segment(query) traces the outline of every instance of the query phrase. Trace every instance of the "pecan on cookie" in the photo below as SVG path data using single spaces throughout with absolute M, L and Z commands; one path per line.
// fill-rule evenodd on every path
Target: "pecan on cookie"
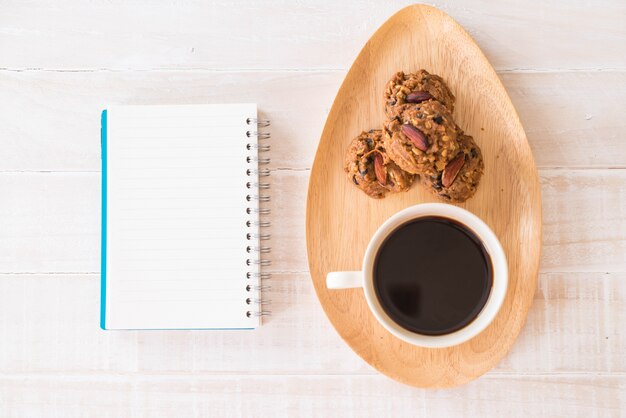
M 368 132 L 363 132 L 350 143 L 344 161 L 344 168 L 351 182 L 373 198 L 384 198 L 387 192 L 397 192 L 409 190 L 414 179 L 414 175 L 403 171 L 388 157 L 382 143 L 382 130 L 372 130 Z
M 422 69 L 414 73 L 409 73 L 397 72 L 387 85 L 384 94 L 385 114 L 390 118 L 397 116 L 399 106 L 409 103 L 420 103 L 429 100 L 435 100 L 441 103 L 452 113 L 454 106 L 455 97 L 440 76 L 428 73 L 427 71 Z
M 439 102 L 433 100 L 417 104 L 408 104 L 400 106 L 398 115 L 384 123 L 384 147 L 389 157 L 402 169 L 410 173 L 431 176 L 435 176 L 444 169 L 450 160 L 455 157 L 459 149 L 458 135 L 459 129 L 456 125 L 449 110 Z
M 436 175 L 425 176 L 421 176 L 421 183 L 436 195 L 446 200 L 454 202 L 464 202 L 475 194 L 484 170 L 484 164 L 481 151 L 471 136 L 465 135 L 462 131 L 459 135 L 460 149 L 455 156 L 442 171 L 438 171 Z

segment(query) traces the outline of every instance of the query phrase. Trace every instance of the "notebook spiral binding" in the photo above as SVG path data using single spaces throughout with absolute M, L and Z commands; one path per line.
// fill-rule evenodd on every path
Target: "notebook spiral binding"
M 271 261 L 265 257 L 271 252 L 271 248 L 265 242 L 271 240 L 271 234 L 264 231 L 271 226 L 271 221 L 262 218 L 271 214 L 271 210 L 267 208 L 260 208 L 261 204 L 270 202 L 270 197 L 268 193 L 270 186 L 268 182 L 259 180 L 270 175 L 270 169 L 259 167 L 270 164 L 270 158 L 261 155 L 271 150 L 271 145 L 260 142 L 269 140 L 272 136 L 269 132 L 261 130 L 270 126 L 270 121 L 265 119 L 248 118 L 245 123 L 252 128 L 246 132 L 246 138 L 257 137 L 257 144 L 246 143 L 246 149 L 252 153 L 246 157 L 246 162 L 253 167 L 246 170 L 246 175 L 256 179 L 245 183 L 246 188 L 255 191 L 247 194 L 246 201 L 255 203 L 246 209 L 246 213 L 254 218 L 246 221 L 246 227 L 253 228 L 260 233 L 247 232 L 245 239 L 257 243 L 246 246 L 246 252 L 252 255 L 246 261 L 246 265 L 252 267 L 251 271 L 246 273 L 247 284 L 245 289 L 249 294 L 245 301 L 249 307 L 246 313 L 247 318 L 257 317 L 261 318 L 272 314 L 268 307 L 272 302 L 264 297 L 271 288 L 267 283 L 271 278 L 271 273 L 263 272 L 263 268 L 271 265 Z

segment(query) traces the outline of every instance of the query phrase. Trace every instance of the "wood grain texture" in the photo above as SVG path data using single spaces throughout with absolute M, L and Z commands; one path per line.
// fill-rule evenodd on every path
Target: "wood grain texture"
M 0 47 L 1 67 L 19 69 L 135 69 L 147 70 L 159 68 L 204 69 L 347 69 L 362 46 L 376 29 L 394 12 L 414 2 L 410 0 L 378 1 L 351 0 L 339 2 L 302 0 L 294 4 L 282 0 L 204 1 L 127 2 L 122 0 L 86 2 L 63 0 L 53 2 L 39 1 L 4 1 L 0 22 Z M 465 0 L 452 2 L 438 0 L 431 3 L 449 14 L 470 31 L 496 69 L 571 69 L 626 68 L 626 55 L 624 18 L 626 7 L 621 1 L 599 0 L 594 2 L 553 0 L 533 3 L 530 7 L 525 3 L 516 1 Z
M 0 272 L 99 272 L 100 236 L 100 175 L 95 173 L 21 173 L 12 172 L 0 174 L 0 195 L 3 199 L 0 208 Z
M 274 274 L 271 293 L 273 316 L 256 332 L 194 332 L 190 331 L 104 332 L 98 328 L 99 274 L 0 274 L 0 342 L 0 375 L 127 374 L 274 374 L 279 375 L 302 374 L 362 375 L 378 373 L 352 352 L 330 325 L 319 304 L 308 274 Z M 537 291 L 524 328 L 510 352 L 488 375 L 493 376 L 574 374 L 587 377 L 597 374 L 626 374 L 626 358 L 623 354 L 626 338 L 620 327 L 626 320 L 626 273 L 549 273 L 540 275 Z
M 307 244 L 309 265 L 316 292 L 328 317 L 347 344 L 368 363 L 383 373 L 404 383 L 420 387 L 441 388 L 467 383 L 493 368 L 507 353 L 522 328 L 535 291 L 541 246 L 541 199 L 537 170 L 523 129 L 513 106 L 494 71 L 478 47 L 460 26 L 444 13 L 430 6 L 416 5 L 403 9 L 387 21 L 371 38 L 360 53 L 341 86 L 325 125 L 311 173 L 307 201 Z M 394 336 L 378 323 L 366 303 L 361 289 L 329 290 L 326 286 L 326 275 L 333 271 L 359 270 L 369 238 L 387 218 L 402 209 L 418 203 L 438 201 L 429 191 L 419 187 L 379 200 L 370 198 L 352 185 L 343 171 L 343 161 L 346 148 L 352 139 L 363 131 L 381 126 L 384 119 L 382 107 L 383 91 L 389 79 L 397 70 L 415 71 L 424 67 L 433 73 L 441 75 L 457 98 L 454 115 L 459 126 L 474 137 L 481 149 L 485 163 L 485 172 L 475 197 L 460 205 L 486 222 L 498 237 L 506 253 L 509 274 L 507 295 L 497 317 L 481 334 L 462 344 L 438 349 L 417 347 Z
M 14 72 L 0 71 L 0 112 L 3 116 L 0 131 L 4 152 L 0 154 L 0 170 L 100 171 L 99 116 L 101 109 L 110 104 L 154 104 L 257 101 L 262 115 L 272 120 L 272 168 L 310 168 L 326 116 L 345 72 L 258 72 L 214 73 L 199 71 L 102 72 Z M 564 73 L 501 73 L 500 77 L 518 112 L 527 134 L 538 167 L 626 167 L 626 149 L 621 133 L 626 131 L 626 119 L 621 116 L 626 104 L 625 72 Z
M 581 72 L 550 74 L 543 73 L 525 74 L 503 73 L 500 76 L 525 128 L 538 167 L 598 168 L 607 167 L 626 167 L 626 148 L 623 144 L 622 136 L 624 119 L 621 115 L 626 107 L 626 72 L 610 72 L 582 73 Z
M 562 178 L 554 171 L 542 172 L 542 189 L 551 199 L 544 200 L 543 234 L 544 242 L 542 264 L 542 271 L 625 271 L 626 264 L 626 170 L 585 170 L 570 172 L 567 179 Z M 581 221 L 585 223 L 585 229 L 579 229 L 580 211 L 585 211 Z M 580 190 L 588 190 L 588 195 L 583 197 Z
M 12 172 L 0 174 L 0 195 L 5 196 L 0 205 L 0 273 L 21 272 L 45 273 L 50 272 L 99 272 L 100 266 L 99 238 L 100 230 L 100 173 L 53 173 Z M 626 170 L 580 170 L 547 169 L 539 171 L 542 188 L 543 224 L 541 270 L 547 272 L 626 272 Z M 272 265 L 268 271 L 281 272 L 308 272 L 305 238 L 305 213 L 308 170 L 276 170 L 271 175 L 273 223 L 272 230 Z
M 512 418 L 540 417 L 575 418 L 622 417 L 626 380 L 625 376 L 600 376 L 585 378 L 574 376 L 521 376 L 486 378 L 463 387 L 445 391 L 425 391 L 403 386 L 381 376 L 235 376 L 169 375 L 165 376 L 115 375 L 21 376 L 0 376 L 0 413 L 7 418 L 30 416 L 81 418 L 85 417 L 114 418 L 125 416 L 158 418 L 174 416 L 181 417 L 335 417 L 413 417 L 504 416 Z

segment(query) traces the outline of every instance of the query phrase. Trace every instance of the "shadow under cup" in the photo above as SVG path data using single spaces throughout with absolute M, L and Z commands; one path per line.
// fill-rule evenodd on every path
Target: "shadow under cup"
M 423 335 L 438 336 L 449 334 L 464 328 L 477 318 L 485 306 L 492 290 L 494 273 L 491 259 L 480 238 L 466 226 L 452 219 L 440 216 L 425 216 L 410 220 L 398 226 L 384 239 L 375 256 L 373 272 L 373 286 L 378 300 L 383 310 L 392 321 L 408 331 Z

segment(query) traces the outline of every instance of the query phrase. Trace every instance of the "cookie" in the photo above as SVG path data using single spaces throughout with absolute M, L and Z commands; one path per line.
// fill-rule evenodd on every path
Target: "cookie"
M 443 171 L 449 161 L 455 157 L 459 150 L 458 134 L 460 130 L 456 125 L 449 110 L 439 102 L 431 100 L 418 104 L 406 104 L 399 107 L 397 116 L 384 123 L 384 147 L 388 155 L 401 169 L 414 174 L 421 174 L 432 177 Z
M 382 130 L 372 130 L 368 132 L 363 132 L 350 143 L 344 161 L 344 169 L 352 183 L 365 192 L 368 196 L 379 199 L 384 198 L 387 192 L 397 192 L 409 190 L 413 182 L 414 175 L 403 171 L 389 158 L 382 144 Z
M 481 151 L 471 136 L 460 133 L 459 138 L 460 149 L 453 160 L 450 161 L 445 169 L 434 176 L 421 176 L 421 183 L 433 193 L 443 199 L 453 202 L 463 202 L 473 196 L 476 191 L 484 170 L 484 164 Z
M 398 72 L 394 76 L 388 83 L 384 93 L 384 100 L 385 112 L 388 118 L 392 118 L 398 115 L 398 107 L 408 103 L 420 103 L 429 100 L 435 100 L 441 103 L 452 113 L 454 109 L 454 96 L 441 77 L 430 73 L 423 69 L 413 73 L 408 73 Z

